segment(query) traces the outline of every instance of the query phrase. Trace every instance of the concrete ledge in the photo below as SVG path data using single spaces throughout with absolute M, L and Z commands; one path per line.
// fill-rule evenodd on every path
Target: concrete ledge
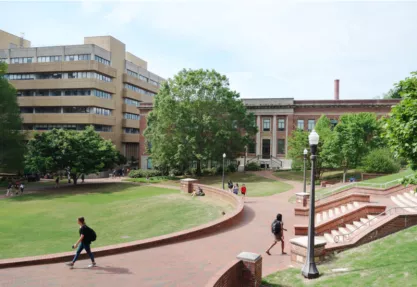
M 205 192 L 207 196 L 220 198 L 232 204 L 235 208 L 234 210 L 222 217 L 214 221 L 189 229 L 173 233 L 152 238 L 125 243 L 95 248 L 93 247 L 93 252 L 96 257 L 105 256 L 116 254 L 151 248 L 183 241 L 195 238 L 204 235 L 215 232 L 219 230 L 233 225 L 240 220 L 243 213 L 244 203 L 239 197 L 231 193 L 209 186 L 199 184 Z M 5 268 L 24 266 L 56 263 L 70 261 L 73 257 L 75 251 L 29 257 L 6 259 L 0 260 L 0 269 Z M 87 254 L 81 254 L 80 259 L 87 258 Z
M 301 264 L 305 263 L 307 255 L 308 239 L 307 235 L 302 237 L 294 238 L 290 240 L 291 248 L 291 261 L 297 263 Z M 327 242 L 324 238 L 320 237 L 315 237 L 314 252 L 315 262 L 318 263 L 323 262 L 325 258 L 325 247 Z

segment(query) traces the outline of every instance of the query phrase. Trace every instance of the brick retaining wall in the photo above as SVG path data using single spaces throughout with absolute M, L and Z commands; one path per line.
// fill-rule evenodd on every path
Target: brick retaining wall
M 243 283 L 242 276 L 242 271 L 244 267 L 242 260 L 235 260 L 230 263 L 224 268 L 215 274 L 211 279 L 206 285 L 206 287 L 241 287 Z

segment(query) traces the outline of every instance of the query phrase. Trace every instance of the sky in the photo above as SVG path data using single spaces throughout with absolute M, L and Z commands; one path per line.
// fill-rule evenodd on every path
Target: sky
M 0 1 L 0 29 L 18 35 L 22 34 L 36 46 L 83 44 L 83 36 L 111 35 L 125 43 L 128 51 L 148 61 L 148 70 L 168 79 L 181 69 L 215 69 L 229 78 L 231 88 L 245 98 L 333 99 L 334 79 L 340 79 L 340 99 L 369 99 L 380 97 L 398 82 L 417 69 L 417 1 L 352 1 L 220 0 L 146 0 L 113 2 L 88 0 L 68 2 L 58 1 Z

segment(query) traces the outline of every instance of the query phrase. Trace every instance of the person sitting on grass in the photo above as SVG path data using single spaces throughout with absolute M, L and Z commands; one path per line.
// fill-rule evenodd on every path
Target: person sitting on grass
M 192 197 L 197 196 L 205 196 L 205 194 L 201 188 L 202 187 L 198 186 L 197 191 L 196 191 L 192 193 Z

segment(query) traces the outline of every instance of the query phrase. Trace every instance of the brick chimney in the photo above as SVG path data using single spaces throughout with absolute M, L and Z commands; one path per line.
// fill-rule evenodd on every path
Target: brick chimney
M 334 100 L 339 100 L 339 79 L 335 79 L 334 82 Z

